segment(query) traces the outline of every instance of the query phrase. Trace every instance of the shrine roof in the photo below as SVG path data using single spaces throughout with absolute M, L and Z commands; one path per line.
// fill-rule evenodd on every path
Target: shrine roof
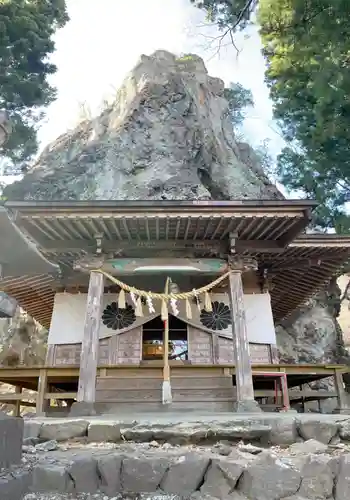
M 152 242 L 181 241 L 218 243 L 228 250 L 229 234 L 236 234 L 238 248 L 244 242 L 239 252 L 256 258 L 262 267 L 266 267 L 272 278 L 273 288 L 271 292 L 273 314 L 277 323 L 285 318 L 331 279 L 350 257 L 350 237 L 325 234 L 299 235 L 307 226 L 315 202 L 295 200 L 260 201 L 244 200 L 223 202 L 152 201 L 110 202 L 5 202 L 0 209 L 0 222 L 4 231 L 0 240 L 0 263 L 8 261 L 4 276 L 0 283 L 0 288 L 17 299 L 19 305 L 47 328 L 50 324 L 54 297 L 59 281 L 55 273 L 58 267 L 73 278 L 78 274 L 73 271 L 72 265 L 74 260 L 96 249 L 96 236 L 100 235 L 108 248 L 139 248 Z M 208 256 L 203 247 L 203 257 Z
M 156 201 L 44 202 L 5 202 L 4 207 L 8 210 L 16 225 L 26 234 L 45 248 L 55 248 L 56 242 L 62 252 L 65 246 L 69 250 L 78 246 L 89 244 L 89 250 L 97 235 L 108 241 L 159 240 L 224 240 L 231 233 L 235 233 L 239 239 L 274 241 L 282 248 L 289 244 L 310 223 L 312 210 L 316 205 L 314 201 L 290 200 L 242 200 L 238 201 Z

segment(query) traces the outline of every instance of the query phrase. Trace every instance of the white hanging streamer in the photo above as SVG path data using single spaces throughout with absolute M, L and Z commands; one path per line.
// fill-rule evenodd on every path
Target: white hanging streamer
M 146 300 L 149 311 L 150 314 L 155 313 L 155 309 L 153 304 L 152 297 L 148 296 L 147 295 Z
M 130 296 L 133 303 L 136 308 L 137 305 L 137 298 L 134 292 L 130 292 Z
M 172 310 L 174 316 L 178 316 L 179 312 L 179 310 L 177 306 L 177 300 L 173 298 L 170 301 L 171 306 Z
M 199 312 L 201 311 L 201 306 L 200 301 L 198 295 L 198 291 L 195 289 L 194 289 L 191 291 L 195 294 L 194 295 L 196 302 L 197 307 Z

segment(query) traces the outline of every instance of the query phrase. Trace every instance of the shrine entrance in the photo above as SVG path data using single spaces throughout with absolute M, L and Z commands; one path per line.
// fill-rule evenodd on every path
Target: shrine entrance
M 164 350 L 164 323 L 159 315 L 147 323 L 143 325 L 142 340 L 142 360 L 144 361 L 163 360 Z M 169 350 L 168 359 L 186 361 L 188 360 L 188 337 L 187 324 L 183 321 L 169 313 Z

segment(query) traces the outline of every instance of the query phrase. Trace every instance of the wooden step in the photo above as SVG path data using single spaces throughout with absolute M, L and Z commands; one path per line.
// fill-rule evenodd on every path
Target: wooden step
M 129 378 L 109 377 L 98 377 L 96 383 L 96 390 L 123 390 L 146 389 L 156 389 L 162 386 L 163 378 L 139 378 L 133 377 Z M 222 377 L 208 378 L 210 377 L 193 378 L 189 379 L 184 377 L 171 377 L 171 384 L 173 389 L 180 389 L 185 388 L 200 389 L 204 390 L 208 388 L 232 388 L 233 386 L 231 377 Z
M 96 402 L 143 402 L 147 401 L 154 402 L 161 401 L 162 395 L 161 385 L 158 389 L 151 390 L 147 389 L 141 389 L 97 390 L 96 393 Z M 222 401 L 228 401 L 233 400 L 234 395 L 233 388 L 206 388 L 205 390 L 188 388 L 176 389 L 172 389 L 172 393 L 173 401 L 193 402 Z

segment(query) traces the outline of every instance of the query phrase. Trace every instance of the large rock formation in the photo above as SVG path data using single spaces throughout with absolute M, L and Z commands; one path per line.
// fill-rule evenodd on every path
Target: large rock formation
M 261 199 L 284 198 L 270 182 L 262 169 L 252 148 L 236 140 L 224 95 L 224 84 L 222 80 L 208 76 L 204 63 L 199 57 L 192 55 L 179 58 L 165 51 L 158 51 L 151 56 L 142 56 L 139 63 L 126 78 L 114 102 L 98 117 L 83 122 L 74 130 L 64 134 L 46 148 L 37 162 L 23 180 L 7 187 L 5 193 L 9 199 L 26 200 L 191 199 Z M 333 311 L 324 305 L 323 299 L 316 298 L 278 329 L 281 358 L 287 361 L 329 361 L 334 358 L 336 340 L 339 336 Z
M 203 60 L 193 54 L 180 58 L 164 51 L 158 51 L 151 56 L 142 56 L 138 64 L 126 78 L 113 104 L 98 117 L 81 123 L 76 129 L 61 136 L 43 152 L 37 163 L 23 180 L 8 187 L 5 193 L 9 199 L 63 200 L 158 199 L 209 199 L 274 198 L 282 196 L 271 184 L 261 168 L 253 160 L 249 166 L 241 160 L 241 155 L 251 161 L 249 148 L 236 142 L 224 94 L 224 81 L 208 76 Z

